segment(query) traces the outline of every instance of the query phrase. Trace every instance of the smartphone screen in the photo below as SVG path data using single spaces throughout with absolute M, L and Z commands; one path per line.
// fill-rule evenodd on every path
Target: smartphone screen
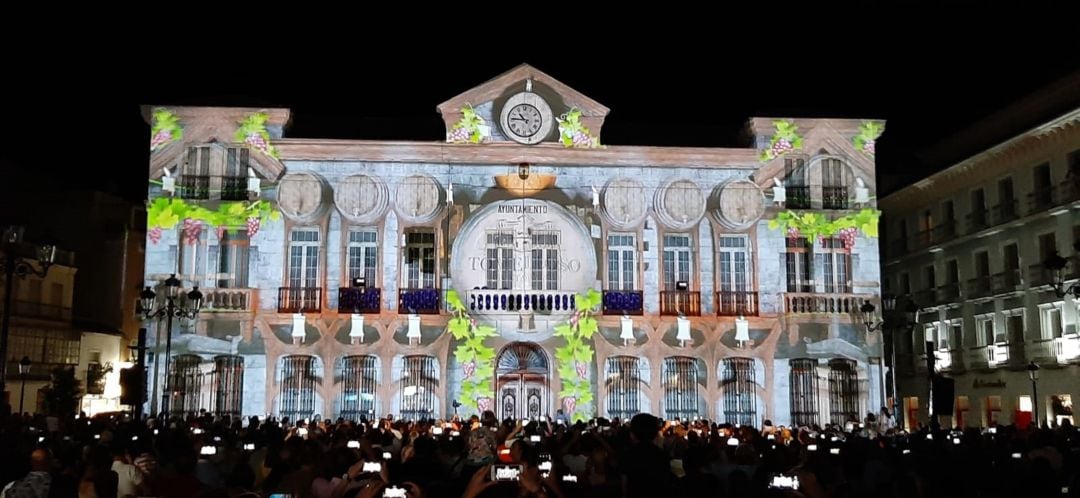
M 369 473 L 377 473 L 381 471 L 381 462 L 365 462 L 362 467 L 362 472 Z
M 243 449 L 246 451 L 254 451 L 255 449 L 255 444 L 253 443 L 245 443 Z
M 393 486 L 389 486 L 384 489 L 382 496 L 384 498 L 407 498 L 406 489 L 401 487 Z
M 383 452 L 382 455 L 383 460 L 390 460 L 392 457 L 391 453 L 389 452 Z
M 795 490 L 799 489 L 799 481 L 797 476 L 792 474 L 779 474 L 774 476 L 770 482 L 769 487 L 777 489 L 790 489 Z
M 360 442 L 356 440 L 351 440 L 347 442 L 347 448 L 352 448 L 356 449 L 360 448 Z
M 522 465 L 514 465 L 501 464 L 491 466 L 491 481 L 519 481 L 522 469 Z

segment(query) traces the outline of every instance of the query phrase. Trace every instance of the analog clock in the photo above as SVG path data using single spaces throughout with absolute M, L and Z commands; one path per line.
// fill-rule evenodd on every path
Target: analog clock
M 550 106 L 537 94 L 530 92 L 523 92 L 511 96 L 503 106 L 500 115 L 500 123 L 503 134 L 510 139 L 525 144 L 534 144 L 538 143 L 548 136 L 553 128 L 554 120 Z

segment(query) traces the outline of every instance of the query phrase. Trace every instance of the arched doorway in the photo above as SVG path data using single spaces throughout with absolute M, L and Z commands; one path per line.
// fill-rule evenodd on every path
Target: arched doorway
M 496 368 L 496 415 L 503 419 L 509 418 L 524 419 L 538 418 L 548 414 L 549 396 L 549 379 L 550 373 L 547 355 L 537 344 L 525 342 L 515 342 L 504 347 L 497 357 Z

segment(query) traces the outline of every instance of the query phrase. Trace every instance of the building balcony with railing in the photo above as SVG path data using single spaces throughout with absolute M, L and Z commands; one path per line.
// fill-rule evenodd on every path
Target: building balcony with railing
M 990 275 L 983 275 L 967 280 L 967 296 L 970 298 L 975 298 L 988 297 L 992 295 L 992 287 L 991 283 L 992 279 Z
M 203 296 L 203 300 L 201 312 L 221 313 L 238 312 L 251 312 L 257 308 L 258 289 L 242 288 L 210 288 L 202 290 Z
M 529 312 L 543 314 L 550 314 L 569 313 L 576 310 L 575 292 L 571 291 L 539 290 L 522 290 L 477 289 L 467 291 L 464 304 L 470 312 L 481 314 L 490 313 Z
M 992 276 L 992 287 L 995 294 L 1014 292 L 1019 290 L 1023 283 L 1021 272 L 1018 268 L 1016 269 L 1008 269 Z
M 338 296 L 338 312 L 344 314 L 377 314 L 381 312 L 381 289 L 377 288 L 344 287 L 339 289 Z
M 644 311 L 644 304 L 643 291 L 639 290 L 604 290 L 602 296 L 602 311 L 604 315 L 642 315 Z
M 675 316 L 681 315 L 686 316 L 701 316 L 701 296 L 700 292 L 694 291 L 688 291 L 677 290 L 673 291 L 660 291 L 660 315 Z
M 756 316 L 759 314 L 758 297 L 758 292 L 740 291 L 716 291 L 717 316 Z
M 1080 360 L 1080 334 L 1067 334 L 1063 336 L 1053 339 L 1054 343 L 1054 347 L 1053 351 L 1059 364 L 1064 364 Z
M 934 351 L 935 368 L 939 371 L 952 371 L 954 366 L 953 357 L 952 353 L 947 349 L 939 349 Z
M 941 304 L 953 303 L 959 300 L 961 296 L 961 286 L 959 282 L 950 282 L 938 287 L 935 296 L 934 302 Z
M 947 220 L 933 227 L 931 234 L 931 239 L 933 244 L 943 243 L 951 240 L 957 236 L 956 221 L 954 220 Z
M 316 313 L 321 312 L 322 306 L 322 287 L 282 287 L 278 289 L 278 313 Z
M 873 294 L 834 293 L 788 292 L 783 294 L 784 312 L 792 314 L 817 313 L 822 314 L 844 314 L 857 313 L 863 302 L 874 298 Z
M 210 199 L 210 176 L 202 175 L 195 175 L 181 174 L 178 188 L 178 196 L 183 199 L 200 200 L 206 200 Z
M 441 290 L 437 288 L 407 288 L 400 289 L 398 295 L 399 313 L 418 314 L 439 314 L 441 311 Z
M 239 176 L 235 177 L 226 176 L 221 178 L 221 186 L 220 199 L 230 201 L 244 201 L 249 199 L 248 184 L 248 178 Z
M 1001 342 L 990 345 L 987 345 L 985 350 L 988 366 L 993 367 L 1004 365 L 1009 362 L 1009 343 Z

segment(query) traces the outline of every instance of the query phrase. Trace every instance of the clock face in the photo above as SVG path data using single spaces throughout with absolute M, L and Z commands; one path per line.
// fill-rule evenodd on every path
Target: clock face
M 508 129 L 510 132 L 520 137 L 530 137 L 536 134 L 541 129 L 543 122 L 543 117 L 540 112 L 534 105 L 523 103 L 511 107 L 507 115 Z
M 552 132 L 555 120 L 549 104 L 537 94 L 529 92 L 522 92 L 509 97 L 503 106 L 499 114 L 499 121 L 502 134 L 507 138 L 522 144 L 531 145 L 542 142 Z

